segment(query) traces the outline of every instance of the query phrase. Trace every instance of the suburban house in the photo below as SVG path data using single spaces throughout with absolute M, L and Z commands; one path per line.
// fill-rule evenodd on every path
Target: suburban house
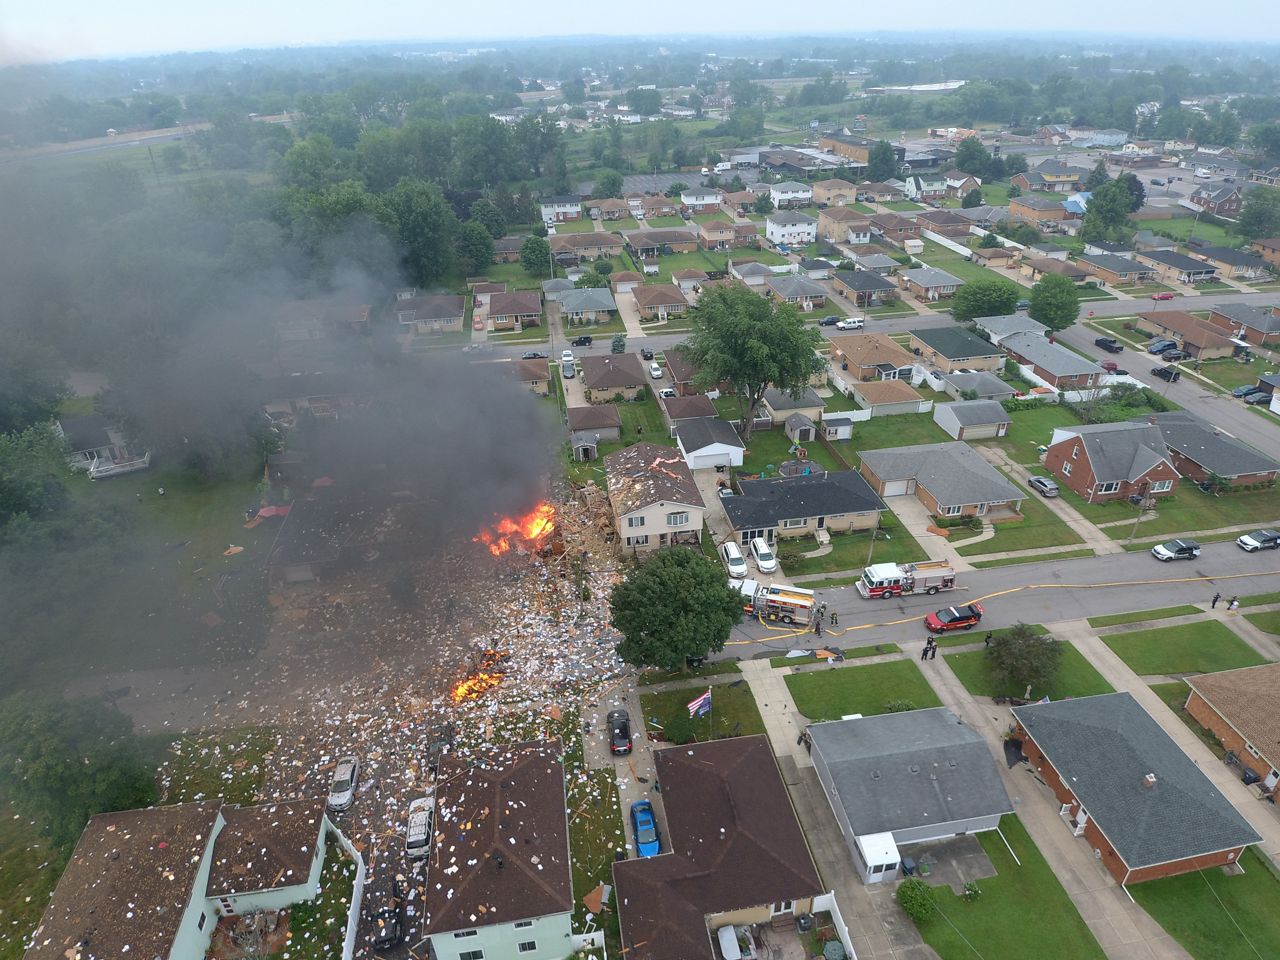
M 1152 267 L 1160 281 L 1192 284 L 1214 280 L 1216 273 L 1216 269 L 1213 264 L 1172 251 L 1147 251 L 1134 254 L 1134 259 Z
M 1262 840 L 1230 802 L 1129 693 L 1121 692 L 1012 707 L 1023 754 L 1061 806 L 1060 814 L 1067 829 L 1090 846 L 1118 884 L 1133 883 L 1236 863 L 1244 848 Z
M 140 454 L 130 450 L 123 434 L 117 425 L 101 414 L 91 414 L 64 417 L 55 422 L 55 430 L 65 441 L 68 466 L 73 470 L 86 471 L 91 479 L 141 470 L 149 467 L 151 455 L 149 449 Z
M 825 305 L 827 296 L 827 288 L 818 282 L 804 277 L 792 275 L 778 275 L 766 279 L 765 284 L 772 298 L 797 306 L 801 310 L 806 312 Z
M 912 387 L 907 379 L 885 379 L 887 380 L 853 381 L 848 384 L 848 395 L 853 397 L 863 409 L 870 411 L 871 417 L 923 412 L 928 409 L 929 401 L 924 400 L 921 394 Z
M 813 189 L 807 184 L 795 181 L 783 181 L 769 185 L 769 196 L 777 209 L 808 206 L 813 200 Z
M 688 396 L 659 397 L 658 402 L 663 418 L 669 429 L 671 438 L 676 436 L 676 428 L 681 422 L 694 419 L 719 416 L 716 408 L 710 399 L 701 393 Z
M 402 331 L 420 334 L 442 334 L 448 332 L 459 332 L 463 330 L 466 311 L 466 300 L 464 296 L 427 294 L 395 299 L 390 309 Z
M 756 261 L 748 261 L 737 263 L 730 259 L 727 264 L 728 273 L 748 286 L 757 287 L 763 286 L 766 280 L 777 275 L 770 268 Z
M 1235 219 L 1239 217 L 1242 204 L 1241 191 L 1234 185 L 1225 184 L 1219 185 L 1198 187 L 1187 200 L 1192 207 L 1225 219 Z
M 902 265 L 892 257 L 882 252 L 876 252 L 879 248 L 866 245 L 859 245 L 854 247 L 852 259 L 856 268 L 873 272 L 885 276 L 897 271 Z
M 1017 251 L 1009 247 L 976 247 L 971 250 L 971 261 L 990 268 L 1004 267 L 1012 269 L 1012 262 L 1017 256 Z
M 1018 363 L 1031 368 L 1033 373 L 1044 382 L 1058 390 L 1078 390 L 1094 388 L 1099 384 L 1105 372 L 1097 364 L 1036 333 L 1021 332 L 1011 334 L 1001 339 L 999 346 Z
M 835 206 L 818 211 L 818 236 L 834 243 L 844 243 L 865 244 L 870 242 L 870 221 L 867 216 L 849 207 Z
M 812 199 L 814 203 L 824 206 L 842 207 L 856 202 L 857 196 L 857 187 L 853 183 L 837 178 L 817 181 L 812 184 Z
M 815 770 L 862 880 L 867 883 L 896 879 L 903 856 L 901 847 L 996 829 L 1002 817 L 1014 810 L 985 739 L 944 706 L 811 724 L 807 728 Z
M 700 289 L 702 285 L 708 281 L 709 277 L 706 272 L 698 269 L 689 268 L 672 272 L 671 278 L 686 297 Z
M 558 302 L 562 293 L 577 289 L 576 284 L 566 278 L 550 278 L 541 282 L 541 287 L 544 300 L 548 302 Z
M 981 188 L 982 181 L 977 177 L 958 171 L 950 171 L 943 175 L 946 186 L 946 196 L 962 199 L 972 190 Z
M 802 414 L 815 423 L 821 420 L 825 407 L 825 403 L 812 387 L 804 387 L 797 397 L 773 387 L 765 389 L 757 415 L 767 415 L 775 426 L 782 426 L 791 414 L 798 413 Z
M 618 310 L 615 300 L 608 288 L 586 287 L 563 292 L 559 297 L 559 306 L 561 318 L 572 323 L 593 322 L 608 320 L 610 313 Z
M 968 219 L 951 210 L 931 210 L 921 211 L 916 218 L 923 230 L 953 239 L 966 240 L 972 236 L 971 230 L 972 224 Z
M 998 347 L 959 326 L 950 326 L 910 331 L 909 348 L 924 361 L 946 374 L 959 369 L 997 371 L 1003 367 L 1004 354 Z
M 541 324 L 542 308 L 541 294 L 538 290 L 507 293 L 496 293 L 491 296 L 488 312 L 492 330 L 520 330 L 528 326 L 537 326 Z
M 662 195 L 645 196 L 641 202 L 642 219 L 679 215 L 679 206 L 675 200 Z
M 602 231 L 589 231 L 585 232 L 560 234 L 549 238 L 550 248 L 559 261 L 563 253 L 576 256 L 579 260 L 618 256 L 623 252 L 624 243 L 620 235 Z
M 960 286 L 964 285 L 964 281 L 942 270 L 930 267 L 923 267 L 904 271 L 900 276 L 901 287 L 918 300 L 931 302 L 943 298 L 953 296 Z
M 1260 778 L 1257 784 L 1265 793 L 1274 795 L 1280 782 L 1280 663 L 1268 663 L 1263 665 L 1190 676 L 1185 679 L 1192 690 L 1185 705 L 1187 712 L 1202 726 L 1210 730 L 1226 750 L 1234 752 L 1244 766 L 1252 770 Z
M 679 450 L 690 470 L 743 466 L 744 444 L 731 424 L 715 416 L 714 411 L 711 415 L 697 418 L 679 420 L 675 425 L 675 436 Z M 678 398 L 685 401 L 702 400 L 710 404 L 705 396 Z
M 642 259 L 672 253 L 692 253 L 698 249 L 698 233 L 692 229 L 659 229 L 631 231 L 625 234 L 627 245 L 635 256 Z
M 604 459 L 608 494 L 618 534 L 624 546 L 634 551 L 651 550 L 670 545 L 700 543 L 705 509 L 692 474 L 679 449 L 647 442 L 638 443 L 609 454 Z
M 323 798 L 242 807 L 213 800 L 99 814 L 87 823 L 51 896 L 24 956 L 29 960 L 48 960 L 131 955 L 192 960 L 204 957 L 219 919 L 261 910 L 278 910 L 316 897 L 326 852 L 325 834 L 338 834 L 325 815 Z
M 465 754 L 444 754 L 437 783 L 436 808 L 438 847 L 431 864 L 436 868 L 428 878 L 430 892 L 418 905 L 431 955 L 439 960 L 480 960 L 485 957 L 526 957 L 530 960 L 561 960 L 571 939 L 574 902 L 565 803 L 563 744 L 558 739 L 499 745 Z
M 1071 193 L 1080 190 L 1090 171 L 1086 169 L 1069 165 L 1055 159 L 1047 159 L 1028 172 L 1015 174 L 1011 179 L 1011 183 L 1025 192 L 1032 191 L 1063 193 Z
M 916 361 L 916 357 L 885 334 L 872 333 L 830 337 L 833 374 L 835 365 L 839 365 L 838 379 L 847 384 L 856 381 L 911 379 Z
M 765 239 L 775 245 L 783 244 L 801 246 L 815 242 L 817 238 L 817 222 L 815 218 L 799 212 L 778 211 L 771 214 L 766 218 Z
M 1066 220 L 1072 216 L 1062 202 L 1053 198 L 1035 194 L 1026 194 L 1009 200 L 1009 219 L 1047 227 Z
M 717 212 L 721 204 L 723 192 L 716 188 L 694 186 L 685 188 L 681 192 L 681 203 L 687 212 L 695 215 L 700 214 Z
M 1109 254 L 1090 255 L 1082 254 L 1076 258 L 1093 276 L 1103 283 L 1115 286 L 1131 286 L 1151 282 L 1156 277 L 1156 270 L 1151 266 L 1128 257 Z
M 1145 497 L 1172 492 L 1179 476 L 1170 458 L 1160 429 L 1145 420 L 1139 423 L 1121 422 L 1055 428 L 1043 460 L 1044 467 L 1089 503 L 1126 499 L 1132 496 Z
M 642 274 L 632 271 L 620 271 L 610 274 L 609 278 L 611 287 L 615 295 L 629 293 L 644 282 L 644 278 Z
M 1195 257 L 1203 260 L 1215 268 L 1218 274 L 1228 279 L 1243 280 L 1251 280 L 1266 277 L 1271 272 L 1268 263 L 1263 257 L 1240 250 L 1224 247 L 1191 248 L 1190 253 Z
M 621 440 L 621 419 L 619 410 L 615 404 L 608 403 L 566 408 L 566 424 L 575 441 L 581 438 L 590 440 L 593 446 L 603 442 L 615 442 Z M 591 456 L 578 459 L 596 459 L 594 452 Z
M 1070 251 L 1066 247 L 1048 240 L 1041 240 L 1030 244 L 1027 248 L 1027 253 L 1039 258 L 1060 260 L 1065 262 L 1068 258 Z M 1113 250 L 1098 249 L 1096 252 L 1102 253 L 1117 252 Z M 1098 246 L 1111 246 L 1109 245 L 1094 245 Z
M 760 537 L 772 544 L 776 539 L 814 535 L 820 530 L 835 532 L 876 529 L 885 505 L 855 470 L 825 472 L 819 467 L 816 472 L 806 475 L 739 481 L 740 494 L 722 499 L 722 504 L 735 534 L 744 549 L 754 537 Z
M 857 306 L 873 306 L 897 297 L 897 286 L 892 281 L 871 270 L 857 269 L 852 271 L 838 270 L 833 277 L 833 287 L 841 296 L 851 299 Z
M 556 223 L 580 220 L 582 216 L 582 209 L 581 198 L 577 196 L 549 196 L 538 199 L 543 223 L 549 226 Z
M 1276 166 L 1265 170 L 1256 170 L 1251 173 L 1249 177 L 1249 181 L 1255 183 L 1272 186 L 1276 186 L 1280 185 L 1280 166 Z
M 912 201 L 936 200 L 947 195 L 947 178 L 940 174 L 915 174 L 905 178 L 905 195 Z
M 1229 358 L 1244 349 L 1233 342 L 1225 331 L 1209 322 L 1183 310 L 1155 310 L 1137 315 L 1142 330 L 1177 342 L 1178 346 L 1197 359 Z
M 1133 237 L 1133 248 L 1138 251 L 1159 250 L 1177 250 L 1177 242 L 1171 239 L 1160 236 L 1149 230 L 1138 230 Z
M 856 201 L 870 201 L 880 203 L 888 203 L 904 200 L 905 196 L 901 190 L 889 183 L 868 181 L 857 185 Z
M 757 199 L 756 195 L 749 190 L 744 190 L 733 192 L 726 192 L 722 198 L 722 209 L 728 216 L 743 216 L 753 211 Z
M 801 257 L 799 264 L 799 274 L 812 280 L 826 280 L 830 278 L 835 266 L 830 260 L 819 258 L 807 258 Z
M 494 241 L 495 252 L 494 257 L 494 263 L 520 263 L 520 254 L 523 244 L 527 238 L 514 236 L 505 236 Z
M 630 960 L 715 960 L 738 950 L 739 933 L 754 925 L 793 925 L 795 917 L 812 913 L 820 904 L 828 901 L 767 737 L 756 735 L 671 747 L 654 752 L 656 778 L 662 785 L 668 854 L 614 861 L 613 876 L 623 955 Z
M 670 284 L 644 284 L 633 289 L 632 294 L 642 319 L 664 320 L 670 315 L 683 314 L 688 308 L 688 301 L 678 287 Z
M 1220 304 L 1211 308 L 1209 322 L 1239 339 L 1246 341 L 1252 346 L 1269 346 L 1280 342 L 1280 308 L 1260 306 L 1244 303 Z
M 862 451 L 860 471 L 875 491 L 883 497 L 914 495 L 934 517 L 983 516 L 993 513 L 1020 516 L 1020 504 L 1028 495 L 1010 482 L 965 441 L 937 443 Z
M 1019 272 L 1034 283 L 1049 275 L 1057 275 L 1065 277 L 1078 284 L 1087 280 L 1092 275 L 1089 270 L 1073 262 L 1069 261 L 1046 258 L 1024 258 L 1019 265 Z
M 615 198 L 603 198 L 605 199 L 587 201 L 584 206 L 594 218 L 604 221 L 613 221 L 625 219 L 631 216 L 631 206 L 626 200 Z
M 1224 478 L 1233 487 L 1275 482 L 1280 464 L 1241 441 L 1221 431 L 1211 424 L 1185 411 L 1173 411 L 1134 419 L 1134 423 L 1154 423 L 1162 437 L 1170 460 L 1180 476 L 1200 484 L 1213 476 Z
M 1093 254 L 1104 254 L 1109 253 L 1121 255 L 1131 255 L 1136 249 L 1133 243 L 1119 243 L 1107 241 L 1094 240 L 1083 242 L 1082 252 Z
M 731 223 L 721 220 L 713 220 L 699 225 L 699 244 L 703 249 L 712 250 L 726 250 L 733 247 L 735 239 L 735 232 Z
M 1012 385 L 993 374 L 985 371 L 970 373 L 952 373 L 943 376 L 943 391 L 956 400 L 965 399 L 965 394 L 972 394 L 974 399 L 979 399 L 1000 401 L 1012 398 L 1016 391 Z
M 547 360 L 516 360 L 508 365 L 504 365 L 504 369 L 509 370 L 518 382 L 524 385 L 533 393 L 540 396 L 548 396 L 550 392 L 550 368 Z
M 869 216 L 872 232 L 885 241 L 901 248 L 907 240 L 920 239 L 921 225 L 915 221 L 890 213 L 882 213 Z
M 983 439 L 1006 436 L 1012 419 L 999 401 L 988 399 L 974 399 L 933 405 L 933 421 L 955 440 Z
M 1249 247 L 1267 263 L 1274 267 L 1280 267 L 1280 238 L 1268 238 L 1253 241 Z
M 580 358 L 582 370 L 582 382 L 586 399 L 590 403 L 603 403 L 613 401 L 619 394 L 627 401 L 634 400 L 646 389 L 647 377 L 639 356 L 635 353 L 601 355 L 587 355 Z

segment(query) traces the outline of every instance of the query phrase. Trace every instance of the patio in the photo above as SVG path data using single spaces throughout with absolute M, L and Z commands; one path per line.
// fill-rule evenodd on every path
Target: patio
M 900 846 L 899 851 L 904 859 L 909 858 L 915 862 L 920 874 L 931 886 L 947 885 L 957 896 L 963 896 L 965 884 L 997 876 L 997 871 L 975 835 L 966 835 L 942 840 Z

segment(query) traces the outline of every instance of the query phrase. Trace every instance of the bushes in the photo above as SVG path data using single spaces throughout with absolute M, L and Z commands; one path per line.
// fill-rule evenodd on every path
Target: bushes
M 899 904 L 907 915 L 917 924 L 924 922 L 934 911 L 935 905 L 928 886 L 925 882 L 917 877 L 909 877 L 900 884 L 895 895 Z

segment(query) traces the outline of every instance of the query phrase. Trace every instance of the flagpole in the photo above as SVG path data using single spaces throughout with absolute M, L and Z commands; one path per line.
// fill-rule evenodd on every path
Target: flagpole
M 711 686 L 709 685 L 707 690 L 708 700 L 708 715 L 709 719 L 708 730 L 708 742 L 713 739 L 712 732 L 714 705 L 714 700 L 711 694 Z

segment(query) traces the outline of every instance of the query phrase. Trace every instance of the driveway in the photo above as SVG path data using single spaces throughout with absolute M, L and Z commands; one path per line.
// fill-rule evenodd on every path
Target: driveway
M 640 322 L 640 317 L 638 309 L 633 297 L 629 294 L 622 294 L 615 298 L 619 316 L 623 323 L 628 337 L 642 337 L 646 335 L 643 327 Z
M 885 498 L 885 503 L 908 531 L 926 551 L 931 559 L 947 560 L 957 572 L 973 570 L 973 566 L 967 560 L 959 555 L 947 539 L 927 530 L 933 520 L 926 507 L 912 494 Z
M 558 372 L 562 383 L 565 395 L 566 407 L 588 406 L 588 402 L 586 398 L 581 373 L 570 379 L 564 378 L 562 372 Z M 557 358 L 554 365 L 558 371 L 562 368 Z

